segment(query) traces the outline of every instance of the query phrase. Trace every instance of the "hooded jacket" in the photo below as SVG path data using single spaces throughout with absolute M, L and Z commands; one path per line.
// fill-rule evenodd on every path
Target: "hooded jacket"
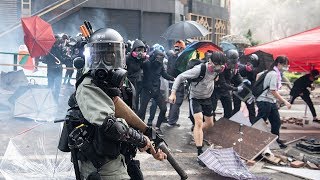
M 142 71 L 142 65 L 145 60 L 146 59 L 137 59 L 137 58 L 132 56 L 132 52 L 138 47 L 145 47 L 145 44 L 140 40 L 135 40 L 134 44 L 133 45 L 132 49 L 129 55 L 127 55 L 126 60 L 127 69 L 128 73 L 128 79 L 133 83 L 137 82 L 138 81 L 142 81 L 143 72 Z
M 163 59 L 162 61 L 158 61 L 156 58 L 156 57 L 160 52 L 156 50 L 150 57 L 143 65 L 143 87 L 144 89 L 148 89 L 151 93 L 156 93 L 160 94 L 160 84 L 161 86 L 160 78 L 161 76 L 166 79 L 169 80 L 173 81 L 175 79 L 167 73 L 165 69 L 163 63 Z

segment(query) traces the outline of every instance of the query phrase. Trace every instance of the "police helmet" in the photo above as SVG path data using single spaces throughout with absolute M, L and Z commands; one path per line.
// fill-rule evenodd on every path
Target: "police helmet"
M 226 53 L 227 61 L 227 66 L 230 68 L 234 68 L 234 66 L 238 63 L 239 55 L 238 51 L 233 49 L 230 50 L 229 49 Z
M 116 30 L 109 28 L 103 28 L 96 31 L 91 35 L 85 48 L 85 53 L 86 67 L 90 69 L 101 69 L 105 68 L 108 70 L 118 68 L 123 68 L 125 64 L 125 44 L 122 37 Z

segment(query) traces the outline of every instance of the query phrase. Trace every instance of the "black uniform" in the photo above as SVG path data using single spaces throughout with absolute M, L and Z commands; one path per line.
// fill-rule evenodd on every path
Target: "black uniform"
M 166 110 L 167 110 L 165 99 L 161 94 L 160 91 L 160 76 L 168 80 L 174 80 L 174 78 L 168 74 L 165 70 L 163 66 L 163 58 L 161 62 L 161 60 L 156 60 L 155 57 L 158 51 L 160 54 L 160 51 L 156 50 L 156 51 L 152 56 L 151 54 L 150 60 L 145 62 L 143 65 L 143 72 L 144 74 L 143 79 L 143 83 L 142 85 L 143 87 L 141 95 L 141 104 L 140 108 L 138 112 L 138 116 L 144 121 L 145 117 L 147 106 L 151 98 L 154 98 L 158 105 L 160 109 L 160 111 L 157 122 L 156 127 L 160 128 L 161 124 L 165 119 Z
M 138 59 L 132 55 L 132 52 L 138 47 L 145 47 L 144 43 L 142 41 L 138 40 L 136 40 L 133 45 L 131 53 L 126 57 L 126 62 L 128 74 L 128 79 L 130 80 L 134 87 L 136 91 L 136 96 L 134 109 L 137 113 L 139 109 L 140 95 L 142 91 L 142 79 L 143 74 L 142 67 L 143 63 L 146 59 L 144 58 Z

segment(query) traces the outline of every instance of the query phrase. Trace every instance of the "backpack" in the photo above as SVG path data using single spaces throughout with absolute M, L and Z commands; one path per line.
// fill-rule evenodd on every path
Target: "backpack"
M 200 73 L 198 77 L 193 79 L 188 79 L 188 83 L 190 84 L 192 82 L 199 82 L 196 85 L 204 78 L 206 71 L 206 64 L 198 59 L 191 59 L 188 63 L 186 68 L 187 70 L 191 69 L 195 66 L 201 64 L 201 68 Z
M 253 85 L 252 88 L 252 93 L 256 99 L 257 98 L 265 91 L 265 90 L 269 88 L 269 86 L 265 88 L 263 87 L 265 78 L 266 76 L 270 71 L 265 71 L 265 73 L 264 71 Z

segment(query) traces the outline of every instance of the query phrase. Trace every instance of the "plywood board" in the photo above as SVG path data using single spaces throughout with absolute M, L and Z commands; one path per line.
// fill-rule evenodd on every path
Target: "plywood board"
M 206 139 L 211 143 L 221 146 L 225 148 L 233 147 L 236 152 L 243 158 L 248 160 L 252 160 L 256 158 L 260 154 L 273 142 L 277 139 L 277 136 L 270 133 L 259 130 L 245 125 L 241 125 L 238 123 L 225 118 L 219 119 L 209 131 L 204 134 Z

